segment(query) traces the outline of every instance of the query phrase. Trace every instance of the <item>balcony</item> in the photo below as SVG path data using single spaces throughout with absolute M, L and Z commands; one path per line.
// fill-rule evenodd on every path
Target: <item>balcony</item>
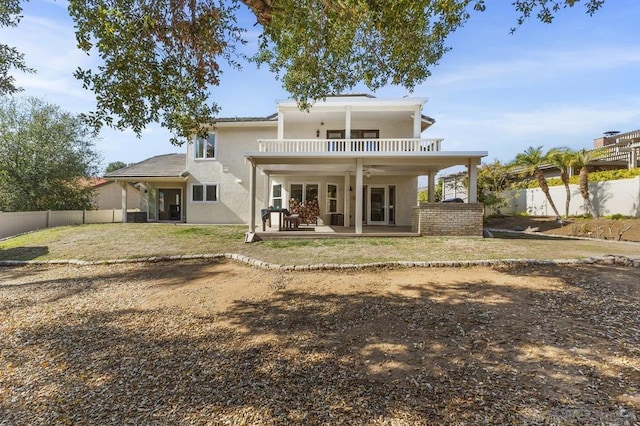
M 259 152 L 274 153 L 342 153 L 347 154 L 372 153 L 439 152 L 442 139 L 387 138 L 389 139 L 258 139 Z

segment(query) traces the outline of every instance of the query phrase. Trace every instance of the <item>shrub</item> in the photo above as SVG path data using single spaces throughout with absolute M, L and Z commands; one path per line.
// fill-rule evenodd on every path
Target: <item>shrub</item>
M 617 180 L 634 178 L 635 177 L 640 176 L 640 167 L 630 169 L 626 169 L 610 170 L 594 172 L 589 173 L 589 182 L 599 182 Z M 528 179 L 520 182 L 516 182 L 511 185 L 511 189 L 516 189 L 535 188 L 539 187 L 537 180 L 533 179 Z M 547 182 L 549 186 L 559 186 L 563 184 L 560 178 L 548 178 Z M 579 175 L 570 176 L 570 184 L 579 184 Z

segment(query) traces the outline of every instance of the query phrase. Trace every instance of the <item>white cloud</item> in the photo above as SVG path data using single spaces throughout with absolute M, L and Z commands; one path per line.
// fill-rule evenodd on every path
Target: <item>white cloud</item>
M 623 105 L 613 102 L 609 104 L 594 106 L 577 104 L 573 105 L 548 105 L 529 110 L 488 112 L 479 110 L 475 111 L 467 110 L 461 114 L 443 115 L 429 133 L 435 137 L 444 137 L 443 150 L 488 150 L 490 159 L 497 158 L 503 161 L 509 161 L 514 158 L 516 153 L 520 152 L 529 146 L 542 145 L 546 150 L 554 147 L 567 146 L 574 149 L 591 148 L 594 138 L 599 137 L 606 130 L 615 130 L 628 131 L 640 127 L 640 105 Z
M 562 48 L 527 51 L 526 53 L 508 52 L 501 54 L 508 59 L 482 62 L 470 65 L 466 61 L 459 67 L 451 64 L 442 69 L 435 68 L 433 77 L 427 82 L 429 86 L 434 87 L 455 85 L 458 89 L 463 85 L 479 85 L 495 87 L 510 85 L 515 81 L 522 81 L 524 76 L 530 82 L 537 82 L 552 79 L 557 79 L 559 75 L 583 74 L 617 69 L 640 64 L 640 46 L 636 45 L 621 46 L 617 44 L 613 46 L 603 44 L 598 46 L 589 46 L 578 49 Z

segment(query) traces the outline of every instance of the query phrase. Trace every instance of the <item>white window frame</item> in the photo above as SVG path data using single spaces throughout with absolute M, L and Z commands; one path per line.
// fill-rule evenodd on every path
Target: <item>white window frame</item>
M 326 212 L 329 213 L 338 213 L 338 201 L 339 197 L 338 193 L 339 189 L 339 184 L 335 183 L 328 182 L 326 186 Z M 329 186 L 335 186 L 335 198 L 329 197 Z M 334 202 L 335 200 L 335 204 L 336 208 L 335 211 L 331 211 L 330 207 L 332 199 Z
M 210 182 L 208 183 L 192 183 L 190 186 L 190 202 L 195 203 L 218 203 L 220 200 L 220 187 L 219 183 Z M 201 186 L 203 190 L 203 200 L 194 200 L 193 195 L 193 191 L 195 186 Z M 216 200 L 206 200 L 207 188 L 215 185 L 216 190 L 215 192 L 216 196 Z
M 200 137 L 196 137 L 194 141 L 194 160 L 199 161 L 206 161 L 215 160 L 217 155 L 217 137 L 215 132 L 209 132 L 206 140 Z M 213 156 L 210 157 L 207 155 L 208 151 L 205 143 L 202 150 L 203 155 L 198 157 L 198 147 L 199 143 L 212 142 L 213 148 Z
M 292 193 L 291 186 L 294 185 L 302 185 L 302 198 L 301 202 L 303 202 L 310 201 L 306 199 L 307 187 L 309 185 L 314 185 L 318 187 L 318 192 L 317 199 L 319 204 L 320 204 L 321 198 L 321 186 L 320 182 L 289 182 L 289 188 L 288 199 L 289 201 L 292 197 Z
M 284 185 L 281 183 L 273 183 L 272 187 L 271 188 L 271 206 L 274 207 L 276 206 L 275 200 L 280 200 L 280 207 L 283 208 L 287 208 L 284 204 L 285 197 L 284 196 Z M 276 186 L 280 186 L 280 197 L 276 197 L 274 196 L 275 192 L 274 189 Z

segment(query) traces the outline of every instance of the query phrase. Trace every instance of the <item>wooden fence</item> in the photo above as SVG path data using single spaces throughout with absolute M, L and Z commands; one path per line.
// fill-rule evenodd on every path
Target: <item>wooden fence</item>
M 116 209 L 110 210 L 81 210 L 59 211 L 12 212 L 0 212 L 0 239 L 40 229 L 59 226 L 86 224 L 109 223 L 113 223 L 122 222 L 122 210 Z

